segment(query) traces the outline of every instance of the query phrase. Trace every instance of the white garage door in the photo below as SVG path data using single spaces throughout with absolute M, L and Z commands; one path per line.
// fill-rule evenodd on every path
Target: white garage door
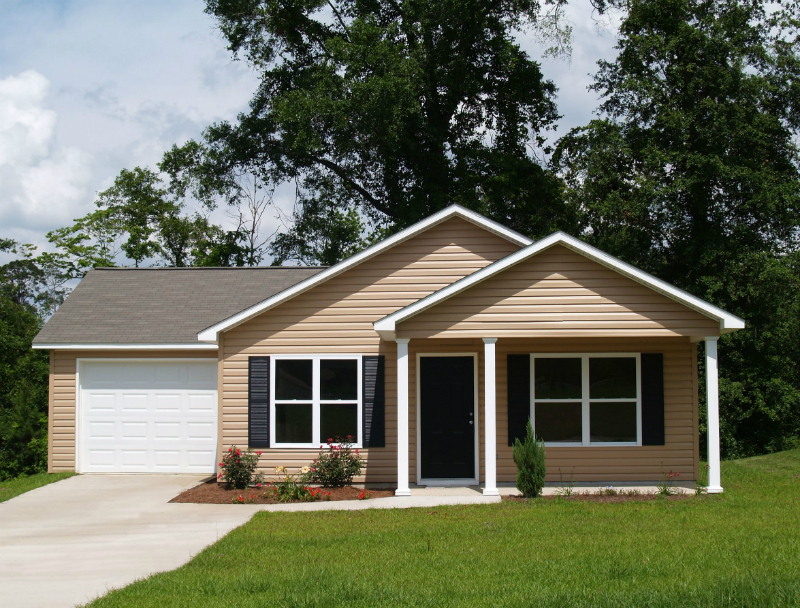
M 171 361 L 163 360 L 141 361 L 120 360 L 116 361 L 81 361 L 79 369 L 80 390 L 80 428 L 78 468 L 80 472 L 131 473 L 210 473 L 214 472 L 217 438 L 217 361 Z

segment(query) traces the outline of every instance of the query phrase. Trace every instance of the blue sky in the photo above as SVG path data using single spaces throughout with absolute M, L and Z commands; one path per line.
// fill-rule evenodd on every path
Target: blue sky
M 215 121 L 230 119 L 245 108 L 258 81 L 245 63 L 232 60 L 212 19 L 203 12 L 203 0 L 118 0 L 30 1 L 3 0 L 0 24 L 0 235 L 46 247 L 46 231 L 66 225 L 93 209 L 94 193 L 108 187 L 121 169 L 138 165 L 155 166 L 165 149 L 199 135 L 203 128 Z M 560 88 L 558 103 L 563 118 L 557 134 L 589 121 L 597 96 L 585 90 L 598 59 L 613 57 L 613 28 L 596 20 L 587 1 L 574 2 L 567 13 L 574 29 L 572 60 L 545 60 L 543 70 Z M 537 59 L 542 51 L 533 39 L 523 35 L 520 42 Z M 291 207 L 291 192 L 276 193 L 279 204 Z

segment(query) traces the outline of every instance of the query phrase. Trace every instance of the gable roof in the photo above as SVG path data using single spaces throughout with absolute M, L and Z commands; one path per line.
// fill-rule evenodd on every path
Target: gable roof
M 210 325 L 285 289 L 323 271 L 318 267 L 249 267 L 245 268 L 103 268 L 90 270 L 34 339 L 33 348 L 161 348 L 203 348 L 216 349 L 216 345 L 197 343 L 197 332 Z
M 434 226 L 454 217 L 464 219 L 516 244 L 524 247 L 531 244 L 532 240 L 500 224 L 466 208 L 454 204 L 366 249 L 287 289 L 249 307 L 197 333 L 197 339 L 204 342 L 217 342 L 219 333 L 230 329 L 300 294 L 349 269 Z
M 557 232 L 501 259 L 373 323 L 375 330 L 384 337 L 389 339 L 393 338 L 397 324 L 499 273 L 555 245 L 561 245 L 627 277 L 661 294 L 719 322 L 721 334 L 744 328 L 745 323 L 742 319 L 684 291 L 563 232 Z

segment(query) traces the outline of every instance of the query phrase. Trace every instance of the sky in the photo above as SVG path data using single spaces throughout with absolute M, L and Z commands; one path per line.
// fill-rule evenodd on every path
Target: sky
M 2 0 L 0 27 L 0 236 L 48 249 L 46 232 L 66 225 L 93 210 L 95 194 L 109 187 L 121 169 L 137 166 L 155 167 L 166 149 L 199 136 L 205 127 L 220 120 L 231 120 L 245 110 L 258 80 L 244 61 L 234 61 L 201 0 Z M 574 31 L 573 51 L 570 59 L 542 59 L 543 73 L 558 85 L 558 105 L 562 117 L 556 136 L 591 120 L 598 96 L 587 90 L 598 59 L 614 58 L 614 24 L 593 14 L 588 0 L 571 2 L 566 13 Z M 534 59 L 541 59 L 542 47 L 530 34 L 520 34 L 519 41 Z M 288 188 L 276 192 L 276 201 L 283 209 L 291 209 L 292 193 Z M 271 232 L 279 223 L 271 215 L 262 231 Z M 220 211 L 217 222 L 228 221 Z

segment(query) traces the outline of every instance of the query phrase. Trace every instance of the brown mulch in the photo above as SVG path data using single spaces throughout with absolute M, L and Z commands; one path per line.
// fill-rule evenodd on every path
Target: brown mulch
M 586 502 L 610 503 L 633 502 L 642 502 L 660 499 L 671 501 L 682 500 L 688 498 L 694 497 L 695 493 L 688 493 L 672 495 L 668 497 L 664 497 L 654 494 L 634 494 L 624 495 L 620 494 L 616 495 L 582 494 L 577 493 L 570 496 L 545 496 L 544 499 L 551 500 L 559 500 Z M 534 499 L 530 499 L 519 496 L 503 496 L 501 500 L 515 502 L 527 502 Z
M 260 488 L 249 488 L 245 490 L 227 489 L 224 484 L 220 484 L 212 479 L 181 493 L 169 502 L 174 503 L 221 504 L 232 504 L 241 495 L 245 498 L 246 502 L 252 504 L 279 504 L 264 487 Z M 366 492 L 370 499 L 394 496 L 394 489 L 364 489 L 352 487 L 326 489 L 325 492 L 330 492 L 331 496 L 322 500 L 338 501 L 345 500 L 358 500 L 361 492 Z

